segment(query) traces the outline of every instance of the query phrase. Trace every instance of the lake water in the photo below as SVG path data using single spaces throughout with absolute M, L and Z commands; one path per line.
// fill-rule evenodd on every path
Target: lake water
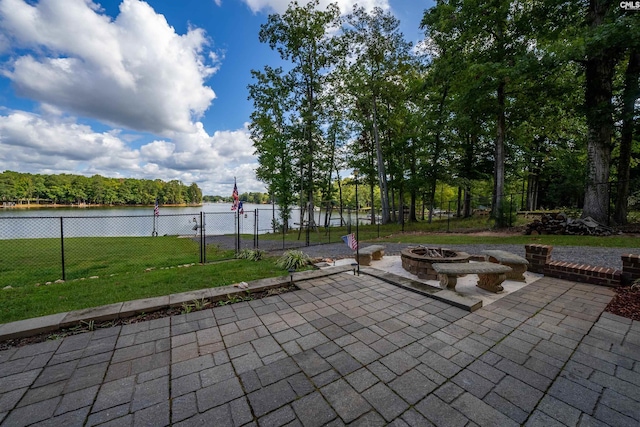
M 159 206 L 159 216 L 154 216 L 152 207 L 132 207 L 42 208 L 24 209 L 4 208 L 0 209 L 0 239 L 47 238 L 59 238 L 62 232 L 65 237 L 130 236 L 150 236 L 155 232 L 159 235 L 195 235 L 194 226 L 201 226 L 201 212 L 205 225 L 206 235 L 233 234 L 238 228 L 238 219 L 240 233 L 247 234 L 272 232 L 272 220 L 280 221 L 278 209 L 268 205 L 244 204 L 244 214 L 238 216 L 231 208 L 230 203 L 209 203 L 202 206 L 180 207 Z M 298 228 L 300 208 L 293 208 L 289 227 Z M 317 210 L 314 215 L 316 223 L 320 225 L 324 224 L 324 212 Z M 331 226 L 339 225 L 340 221 L 338 212 L 333 211 Z

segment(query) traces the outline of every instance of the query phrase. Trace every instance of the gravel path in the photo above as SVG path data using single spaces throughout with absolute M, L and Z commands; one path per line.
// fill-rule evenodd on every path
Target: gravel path
M 620 270 L 622 269 L 621 255 L 631 253 L 640 255 L 640 247 L 632 248 L 610 248 L 571 246 L 558 246 L 553 248 L 552 255 L 552 261 L 563 261 L 614 268 Z M 344 258 L 353 256 L 353 252 L 343 242 L 304 247 L 304 242 L 295 242 L 303 252 L 312 257 Z M 468 245 L 445 245 L 446 248 L 463 251 L 472 254 L 481 254 L 481 251 L 489 249 L 502 249 L 525 257 L 524 244 L 470 244 Z M 235 239 L 230 236 L 207 236 L 207 244 L 217 244 L 222 248 L 235 248 Z M 410 246 L 419 246 L 415 244 L 381 242 L 386 248 L 385 255 L 400 255 L 401 250 Z M 282 242 L 274 240 L 259 240 L 259 248 L 278 254 L 282 252 Z M 242 239 L 242 247 L 253 248 L 253 239 Z M 439 247 L 439 245 L 430 245 L 426 242 L 422 244 Z M 365 242 L 364 247 L 370 244 Z
M 631 253 L 640 255 L 640 248 L 610 248 L 567 246 L 553 247 L 552 260 L 557 261 L 563 261 L 614 268 L 620 270 L 622 269 L 621 255 Z M 481 254 L 481 251 L 489 249 L 502 249 L 524 257 L 525 253 L 524 245 L 508 244 L 470 244 L 468 245 L 445 245 L 446 248 L 462 251 L 472 254 Z M 345 244 L 341 243 L 313 246 L 300 249 L 311 257 L 350 257 L 353 253 Z M 386 246 L 385 255 L 400 255 L 400 251 L 409 246 L 417 246 L 417 244 L 403 244 L 383 242 L 379 244 Z

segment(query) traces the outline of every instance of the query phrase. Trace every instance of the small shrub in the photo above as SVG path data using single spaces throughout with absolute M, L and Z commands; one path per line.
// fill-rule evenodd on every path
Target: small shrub
M 198 311 L 202 310 L 211 305 L 211 301 L 205 298 L 200 299 L 195 299 L 190 303 L 185 302 L 182 304 L 181 313 L 184 314 L 188 314 L 194 311 Z
M 258 261 L 262 259 L 265 253 L 265 251 L 258 249 L 253 250 L 249 249 L 242 249 L 236 256 L 237 259 L 245 259 L 254 261 Z
M 302 252 L 297 250 L 291 250 L 284 253 L 276 262 L 276 266 L 287 270 L 292 269 L 296 269 L 304 266 L 308 264 L 309 260 L 308 256 Z
M 182 305 L 181 313 L 184 314 L 188 314 L 192 312 L 194 307 L 192 305 L 185 302 Z
M 197 299 L 193 300 L 193 308 L 197 311 L 198 311 L 202 310 L 211 305 L 211 303 L 208 299 L 204 298 L 203 298 L 199 300 Z

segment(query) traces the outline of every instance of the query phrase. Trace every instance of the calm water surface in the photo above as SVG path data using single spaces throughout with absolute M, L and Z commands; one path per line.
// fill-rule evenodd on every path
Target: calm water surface
M 202 206 L 178 207 L 159 206 L 159 216 L 154 216 L 152 207 L 91 207 L 37 208 L 4 208 L 0 209 L 0 239 L 49 238 L 59 238 L 62 233 L 64 237 L 149 236 L 155 232 L 159 235 L 195 235 L 195 226 L 201 227 L 201 213 L 202 211 L 207 235 L 232 234 L 239 226 L 241 234 L 253 234 L 257 228 L 258 233 L 267 233 L 272 231 L 272 219 L 280 220 L 277 207 L 273 210 L 271 205 L 244 204 L 244 214 L 239 216 L 231 210 L 231 203 L 209 203 Z M 289 226 L 297 229 L 299 220 L 299 208 L 293 208 Z M 317 224 L 324 224 L 324 212 L 316 211 L 315 215 Z M 335 225 L 339 223 L 338 214 L 334 213 L 330 224 Z

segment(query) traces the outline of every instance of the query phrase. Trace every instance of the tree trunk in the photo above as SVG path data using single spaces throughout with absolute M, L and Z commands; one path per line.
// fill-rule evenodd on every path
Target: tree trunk
M 390 192 L 391 193 L 390 198 L 390 204 L 391 202 L 390 209 L 390 221 L 392 222 L 396 222 L 397 220 L 397 209 L 396 204 L 395 191 L 393 187 L 391 187 Z
M 373 100 L 373 128 L 374 140 L 376 151 L 377 164 L 378 178 L 381 196 L 381 202 L 382 214 L 381 223 L 386 224 L 390 222 L 390 212 L 389 193 L 387 180 L 385 166 L 379 134 L 377 123 L 377 110 L 376 99 L 374 95 Z
M 336 164 L 336 166 L 337 180 L 339 192 L 340 217 L 340 225 L 343 226 L 345 225 L 344 221 L 343 212 L 343 207 L 344 205 L 343 201 L 343 197 L 341 181 L 339 171 Z
M 470 184 L 466 184 L 465 186 L 464 193 L 464 218 L 468 218 L 472 215 L 471 202 L 471 188 Z
M 417 193 L 414 187 L 410 191 L 410 200 L 409 217 L 409 221 L 412 222 L 417 222 L 416 206 L 417 200 Z
M 474 159 L 474 148 L 477 144 L 478 140 L 478 136 L 476 132 L 471 133 L 467 133 L 466 136 L 467 143 L 465 147 L 464 168 L 467 173 L 465 183 L 464 217 L 468 218 L 472 215 L 471 198 L 471 179 L 474 177 L 470 174 L 473 169 Z
M 410 163 L 410 204 L 409 221 L 413 222 L 417 222 L 417 211 L 416 213 L 417 193 L 416 183 L 417 179 L 416 162 L 416 157 L 414 144 L 413 140 L 411 146 L 412 149 Z
M 431 184 L 431 188 L 429 189 L 430 197 L 430 206 L 428 218 L 428 223 L 432 223 L 433 216 L 433 212 L 435 207 L 435 197 L 437 182 L 435 178 L 433 178 Z
M 614 48 L 606 48 L 588 51 L 586 63 L 585 82 L 585 100 L 588 131 L 587 140 L 587 172 L 583 212 L 582 217 L 590 217 L 601 223 L 608 223 L 609 195 L 609 184 L 611 141 L 614 126 L 612 115 L 612 84 L 616 62 L 615 58 L 616 54 Z M 602 25 L 609 8 L 613 5 L 613 1 L 591 0 L 589 6 L 587 19 L 589 26 L 593 30 Z
M 629 187 L 631 154 L 633 135 L 635 102 L 640 96 L 640 86 L 638 82 L 640 78 L 640 50 L 632 50 L 630 54 L 628 65 L 625 74 L 625 85 L 623 95 L 623 101 L 622 124 L 620 148 L 620 156 L 618 166 L 618 178 L 616 203 L 614 216 L 617 223 L 623 225 L 627 223 L 627 201 L 629 194 Z
M 497 127 L 497 134 L 494 153 L 494 186 L 493 197 L 492 216 L 498 220 L 498 224 L 502 226 L 501 209 L 501 204 L 504 195 L 505 157 L 504 145 L 505 137 L 506 120 L 505 115 L 505 81 L 500 81 L 497 91 L 498 110 Z
M 374 183 L 372 179 L 370 182 L 370 188 L 371 206 L 372 224 L 375 224 L 374 220 L 376 212 L 375 213 L 374 194 Z
M 404 199 L 403 195 L 404 191 L 402 181 L 400 184 L 400 188 L 398 192 L 398 215 L 397 220 L 398 224 L 404 224 L 405 219 L 404 214 L 405 207 L 404 203 Z
M 537 174 L 538 168 L 529 171 L 527 179 L 526 209 L 529 211 L 535 211 L 537 204 L 538 182 L 538 172 Z

